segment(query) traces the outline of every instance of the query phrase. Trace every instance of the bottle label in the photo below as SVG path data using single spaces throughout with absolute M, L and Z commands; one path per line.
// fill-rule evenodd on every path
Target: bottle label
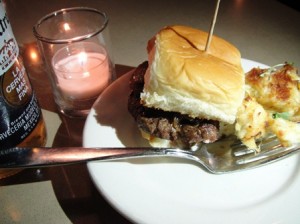
M 34 95 L 25 69 L 21 60 L 17 59 L 16 61 L 5 74 L 0 77 L 0 82 L 1 86 L 0 91 L 0 119 L 1 117 L 0 126 L 0 136 L 1 148 L 5 148 L 12 147 L 18 144 L 28 136 L 37 124 L 41 115 L 40 109 L 37 102 L 35 95 Z
M 3 75 L 10 67 L 14 63 L 17 58 L 19 54 L 19 50 L 18 46 L 11 29 L 10 23 L 7 16 L 5 11 L 4 10 L 1 1 L 0 4 L 0 75 Z
M 36 126 L 41 116 L 41 111 L 38 105 L 37 100 L 34 94 L 24 66 L 19 54 L 19 48 L 11 30 L 10 23 L 3 8 L 1 1 L 0 2 L 0 149 L 9 148 L 17 145 L 23 141 L 33 130 Z

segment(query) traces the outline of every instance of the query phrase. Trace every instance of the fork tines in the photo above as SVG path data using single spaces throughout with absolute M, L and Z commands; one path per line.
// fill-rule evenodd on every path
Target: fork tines
M 290 147 L 286 148 L 281 145 L 276 136 L 272 135 L 270 135 L 265 138 L 259 142 L 256 143 L 259 145 L 259 150 L 255 149 L 252 149 L 248 148 L 240 142 L 235 142 L 235 143 L 231 145 L 233 156 L 237 157 L 241 157 L 235 162 L 238 164 L 244 164 L 272 157 L 284 151 L 289 150 L 292 148 Z

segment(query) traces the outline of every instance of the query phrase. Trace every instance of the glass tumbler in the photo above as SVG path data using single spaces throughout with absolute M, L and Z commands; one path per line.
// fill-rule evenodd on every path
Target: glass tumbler
M 83 117 L 88 114 L 94 102 L 103 91 L 115 78 L 114 64 L 112 59 L 111 46 L 108 27 L 108 18 L 105 13 L 92 8 L 82 7 L 74 7 L 72 8 L 62 9 L 49 14 L 40 19 L 33 28 L 33 32 L 36 38 L 47 69 L 48 76 L 51 82 L 55 101 L 60 112 L 70 117 Z

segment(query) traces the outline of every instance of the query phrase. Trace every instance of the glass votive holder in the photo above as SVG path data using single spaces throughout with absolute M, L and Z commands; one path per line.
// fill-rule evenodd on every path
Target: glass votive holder
M 60 112 L 70 117 L 82 117 L 88 114 L 94 102 L 102 92 L 114 79 L 115 74 L 110 45 L 110 41 L 108 27 L 108 19 L 106 14 L 95 9 L 83 7 L 75 7 L 57 11 L 45 16 L 37 22 L 33 29 L 34 34 L 37 39 L 40 50 L 46 66 L 52 87 L 55 101 L 58 106 Z

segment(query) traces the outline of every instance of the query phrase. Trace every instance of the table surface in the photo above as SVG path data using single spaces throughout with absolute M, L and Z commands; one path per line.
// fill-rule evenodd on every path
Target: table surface
M 117 76 L 124 74 L 143 61 L 147 59 L 146 46 L 148 39 L 158 31 L 161 27 L 172 24 L 181 24 L 191 26 L 205 30 L 209 29 L 214 6 L 214 2 L 210 0 L 163 1 L 153 0 L 147 6 L 143 1 L 131 0 L 124 1 L 70 0 L 63 1 L 55 0 L 47 2 L 32 0 L 10 0 L 5 2 L 7 11 L 16 37 L 21 47 L 23 58 L 31 80 L 41 106 L 45 110 L 57 113 L 56 107 L 53 100 L 51 88 L 42 62 L 38 61 L 33 62 L 30 57 L 30 52 L 37 49 L 32 32 L 32 25 L 42 16 L 57 9 L 75 6 L 89 6 L 107 12 L 110 18 L 110 31 Z M 300 16 L 299 9 L 291 7 L 294 1 L 290 0 L 285 1 L 269 0 L 227 0 L 221 2 L 215 33 L 236 45 L 244 58 L 251 59 L 266 64 L 273 65 L 287 61 L 291 61 L 300 67 Z M 51 180 L 57 198 L 63 210 L 73 223 L 131 223 L 127 219 L 116 211 L 102 196 L 98 191 L 90 178 L 85 164 L 36 169 L 27 169 L 9 178 L 0 180 L 0 186 Z M 50 144 L 54 146 L 82 146 L 82 133 L 85 119 L 71 119 L 60 115 L 61 123 Z

